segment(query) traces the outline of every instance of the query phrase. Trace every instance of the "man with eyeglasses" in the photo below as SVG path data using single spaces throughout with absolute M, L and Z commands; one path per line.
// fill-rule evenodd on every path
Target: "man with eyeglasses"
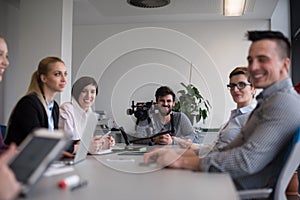
M 282 161 L 286 152 L 299 125 L 300 119 L 300 106 L 299 108 L 300 96 L 296 93 L 291 80 L 288 74 L 288 70 L 290 63 L 290 42 L 282 33 L 274 31 L 248 31 L 248 39 L 253 42 L 250 46 L 247 59 L 248 61 L 248 69 L 253 82 L 254 87 L 264 89 L 257 97 L 257 105 L 251 114 L 247 122 L 236 139 L 219 151 L 212 151 L 205 158 L 200 158 L 197 153 L 191 150 L 179 149 L 157 149 L 145 154 L 144 158 L 145 162 L 156 162 L 164 166 L 210 172 L 225 172 L 230 174 L 238 190 L 270 187 L 274 186 L 275 181 L 280 169 Z

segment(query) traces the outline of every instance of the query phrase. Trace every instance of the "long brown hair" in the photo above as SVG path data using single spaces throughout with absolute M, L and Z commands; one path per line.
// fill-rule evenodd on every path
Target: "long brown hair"
M 41 80 L 41 75 L 47 75 L 51 68 L 51 64 L 58 62 L 64 63 L 60 58 L 56 57 L 46 57 L 40 61 L 38 67 L 38 68 L 32 75 L 31 81 L 26 94 L 28 94 L 35 93 L 46 108 L 46 104 L 44 94 L 43 87 L 43 83 Z

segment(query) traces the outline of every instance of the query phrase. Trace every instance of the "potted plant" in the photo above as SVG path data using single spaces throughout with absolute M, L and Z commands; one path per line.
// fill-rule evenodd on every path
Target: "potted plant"
M 198 122 L 202 119 L 204 124 L 206 117 L 207 119 L 211 106 L 208 100 L 204 99 L 204 98 L 200 93 L 198 89 L 193 85 L 191 83 L 187 85 L 181 82 L 180 84 L 186 89 L 184 90 L 180 90 L 176 93 L 179 93 L 179 98 L 178 96 L 179 101 L 175 103 L 173 110 L 176 111 L 185 113 L 190 120 L 193 125 L 197 122 Z

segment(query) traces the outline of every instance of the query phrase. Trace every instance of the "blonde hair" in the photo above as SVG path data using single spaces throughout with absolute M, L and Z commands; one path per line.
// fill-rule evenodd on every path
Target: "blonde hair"
M 51 64 L 59 62 L 64 63 L 60 58 L 56 57 L 46 57 L 40 61 L 38 67 L 38 68 L 32 75 L 30 84 L 27 91 L 26 95 L 30 94 L 35 93 L 46 109 L 46 103 L 43 88 L 43 83 L 41 80 L 41 75 L 47 75 L 51 68 Z
M 6 43 L 7 43 L 4 37 L 2 37 L 4 36 L 0 34 L 0 39 L 1 39 Z

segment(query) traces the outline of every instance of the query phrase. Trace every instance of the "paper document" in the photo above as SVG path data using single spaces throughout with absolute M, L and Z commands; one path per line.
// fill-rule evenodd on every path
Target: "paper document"
M 44 174 L 44 176 L 48 177 L 56 175 L 65 173 L 70 172 L 74 170 L 74 167 L 72 166 L 66 166 L 63 164 L 53 163 L 55 164 L 50 165 L 50 166 L 46 171 Z

